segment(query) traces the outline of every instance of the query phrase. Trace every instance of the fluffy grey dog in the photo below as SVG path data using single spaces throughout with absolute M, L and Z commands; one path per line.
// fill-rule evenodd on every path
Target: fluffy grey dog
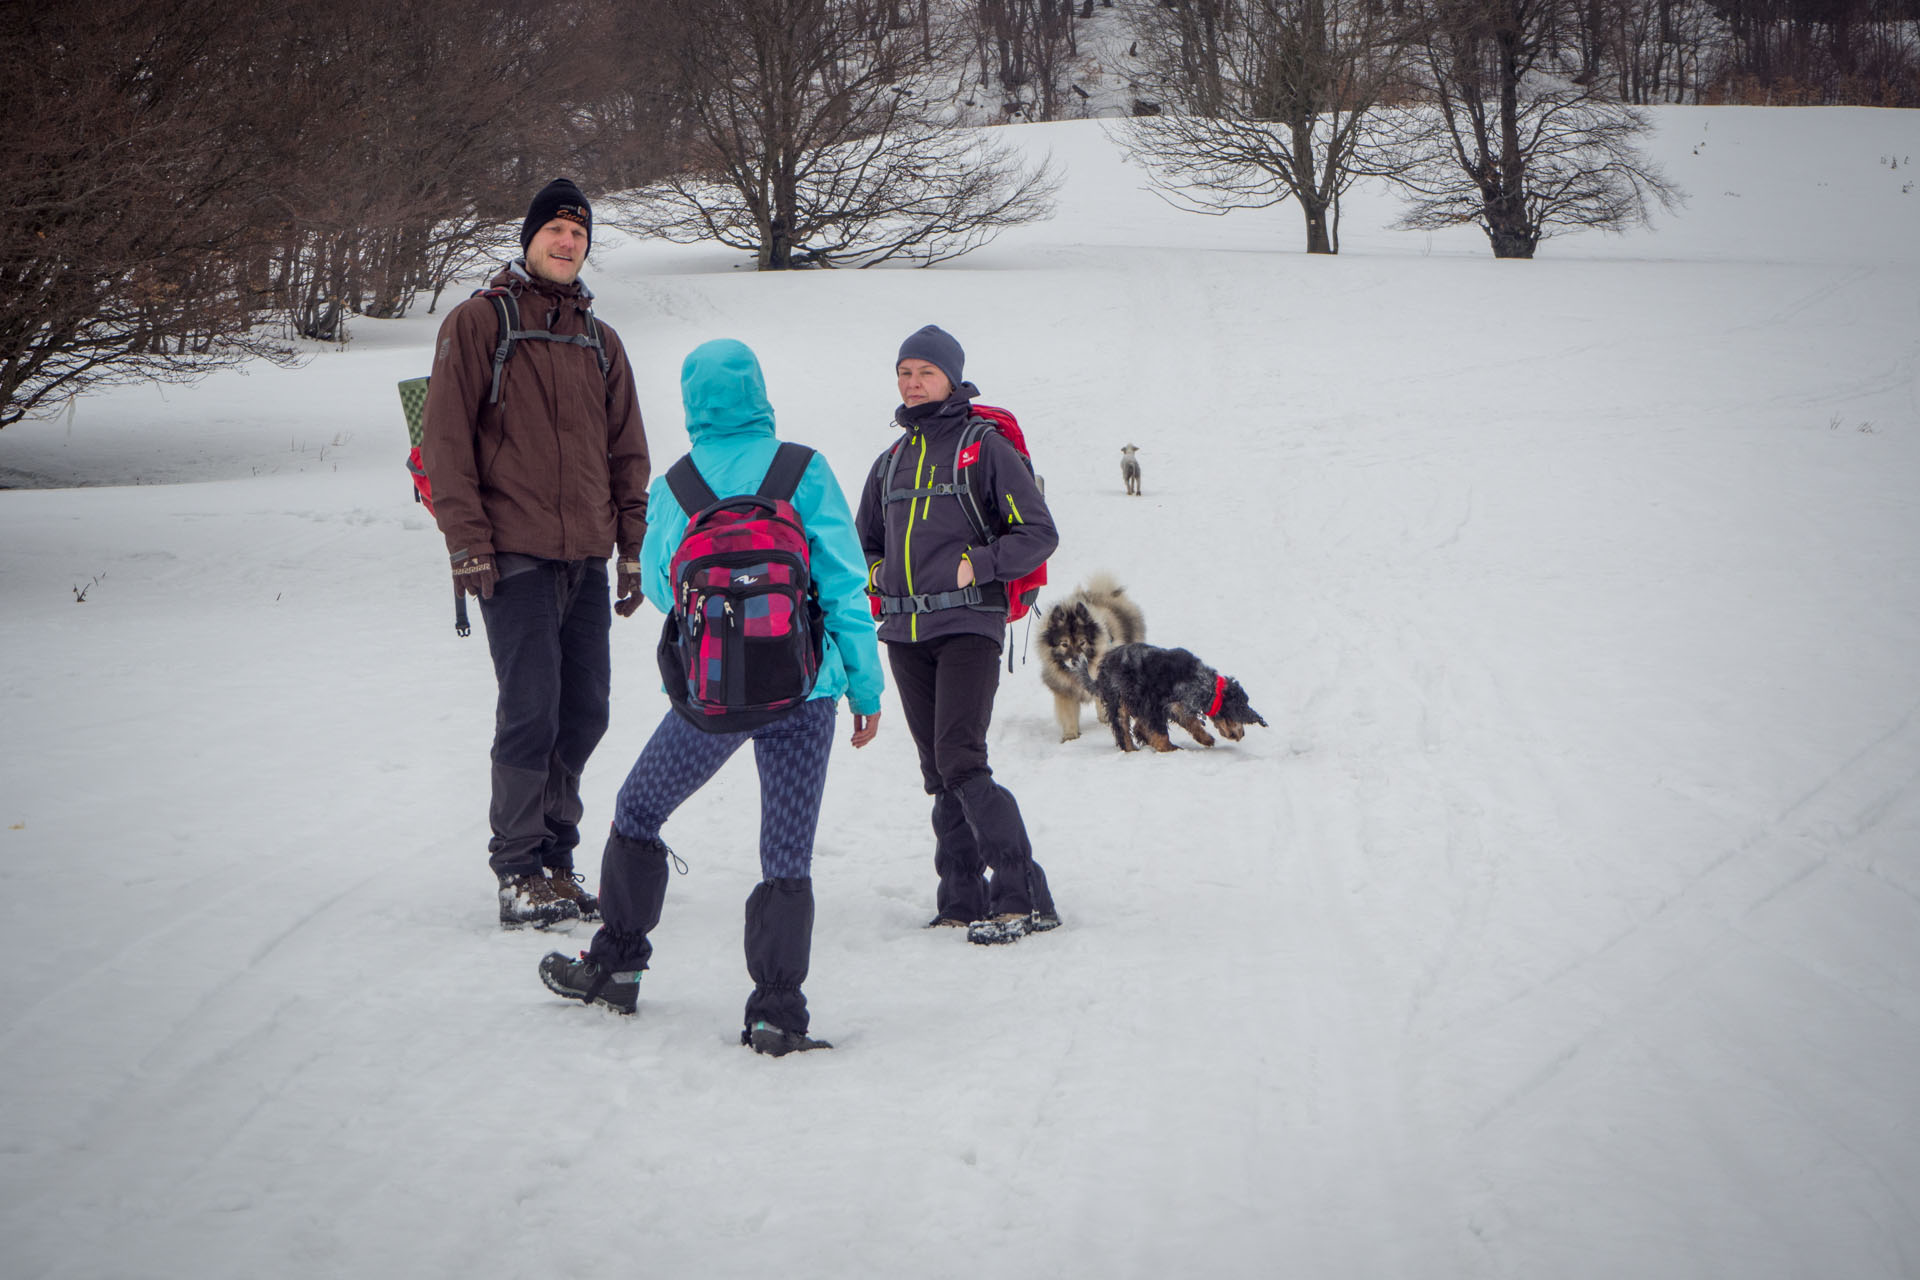
M 1101 572 L 1048 609 L 1043 620 L 1039 664 L 1042 680 L 1053 694 L 1056 717 L 1064 742 L 1080 737 L 1080 708 L 1083 703 L 1098 703 L 1091 691 L 1091 680 L 1106 652 L 1115 646 L 1144 640 L 1146 626 L 1140 610 L 1111 576 Z
M 1141 493 L 1141 469 L 1135 455 L 1138 451 L 1137 447 L 1130 444 L 1122 448 L 1121 469 L 1127 495 L 1138 497 Z

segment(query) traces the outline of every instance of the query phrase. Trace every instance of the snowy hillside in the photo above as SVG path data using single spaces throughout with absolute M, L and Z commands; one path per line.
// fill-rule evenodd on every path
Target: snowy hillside
M 1271 727 L 1215 749 L 1121 756 L 1098 731 L 1063 746 L 1031 663 L 1004 678 L 992 742 L 997 774 L 1019 795 L 1067 927 L 996 950 L 933 931 L 928 809 L 893 695 L 873 748 L 835 751 L 818 857 L 813 1017 L 835 1051 L 771 1061 L 739 1048 L 741 905 L 757 874 L 752 764 L 738 759 L 665 830 L 691 869 L 673 882 L 638 1017 L 624 1020 L 549 996 L 534 963 L 587 938 L 498 931 L 484 845 L 492 680 L 483 639 L 454 638 L 442 542 L 408 497 L 395 381 L 424 371 L 438 318 L 357 322 L 351 347 L 186 388 L 126 387 L 0 437 L 0 518 L 0 882 L 14 909 L 0 948 L 0 1273 L 12 1277 L 1178 1277 L 1860 1280 L 1920 1276 L 1920 189 L 1920 115 L 1896 112 L 1662 109 L 1655 153 L 1691 201 L 1648 233 L 1550 240 L 1534 263 L 1494 262 L 1479 233 L 1399 233 L 1379 192 L 1349 202 L 1340 258 L 1307 258 L 1295 209 L 1208 220 L 1154 198 L 1093 121 L 1012 131 L 1068 171 L 1059 216 L 940 269 L 754 276 L 725 251 L 600 240 L 586 274 L 635 357 L 651 437 L 663 462 L 683 447 L 676 371 L 696 342 L 732 335 L 760 351 L 783 433 L 820 446 L 849 488 L 889 438 L 894 349 L 923 322 L 952 329 L 986 398 L 1022 415 L 1064 535 L 1055 586 L 1107 568 L 1133 588 L 1156 641 L 1187 646 L 1243 681 Z M 615 620 L 615 721 L 586 778 L 592 828 L 664 707 L 650 668 L 657 619 Z M 1117 458 L 1138 444 L 1146 496 L 1123 497 Z

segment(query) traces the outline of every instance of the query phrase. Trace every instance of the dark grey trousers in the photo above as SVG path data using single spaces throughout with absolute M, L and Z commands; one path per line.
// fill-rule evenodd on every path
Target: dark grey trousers
M 571 869 L 582 815 L 579 778 L 609 723 L 611 603 L 604 560 L 564 562 L 503 555 L 502 576 L 491 598 L 479 602 L 499 688 L 492 759 L 489 863 L 498 876 L 536 874 L 545 868 Z

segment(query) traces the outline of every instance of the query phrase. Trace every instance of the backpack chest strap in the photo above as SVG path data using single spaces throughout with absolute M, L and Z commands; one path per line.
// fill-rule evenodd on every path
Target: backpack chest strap
M 923 497 L 941 496 L 942 497 L 959 495 L 965 485 L 948 482 L 925 487 L 909 489 L 892 489 L 886 492 L 884 502 L 888 504 L 914 500 Z
M 539 340 L 576 345 L 600 350 L 604 346 L 597 335 L 579 334 L 562 335 L 545 330 L 514 330 L 508 336 L 511 341 L 528 340 Z
M 526 330 L 518 327 L 519 311 L 518 303 L 511 291 L 503 289 L 484 289 L 473 296 L 488 296 L 493 302 L 499 321 L 499 334 L 493 356 L 491 384 L 488 403 L 499 404 L 503 372 L 516 342 L 524 340 L 546 341 L 585 347 L 593 352 L 603 379 L 610 374 L 610 364 L 596 319 L 590 309 L 584 312 L 585 334 L 562 335 L 546 330 Z

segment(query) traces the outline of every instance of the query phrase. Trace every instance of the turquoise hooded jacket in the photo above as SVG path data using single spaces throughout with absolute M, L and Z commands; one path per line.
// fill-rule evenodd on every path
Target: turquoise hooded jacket
M 884 681 L 875 629 L 867 601 L 865 560 L 843 492 L 824 456 L 814 454 L 792 499 L 808 533 L 812 580 L 825 615 L 826 643 L 812 699 L 847 697 L 852 712 L 866 716 L 879 712 Z M 779 445 L 762 372 L 753 351 L 738 341 L 722 338 L 699 345 L 685 358 L 680 379 L 693 463 L 717 496 L 751 493 L 758 488 Z M 682 541 L 689 516 L 673 496 L 662 471 L 651 483 L 647 509 L 647 528 L 641 552 L 642 588 L 646 598 L 664 613 L 671 609 L 673 595 L 669 574 L 672 558 Z

